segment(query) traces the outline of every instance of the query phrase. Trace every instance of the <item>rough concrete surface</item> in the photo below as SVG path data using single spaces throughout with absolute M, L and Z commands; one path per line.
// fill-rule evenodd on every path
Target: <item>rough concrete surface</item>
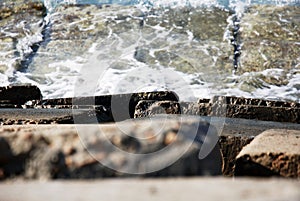
M 208 122 L 199 118 L 191 117 L 183 120 L 179 118 L 175 119 L 167 119 L 159 118 L 148 121 L 137 120 L 133 121 L 127 121 L 117 124 L 95 125 L 52 125 L 2 126 L 0 129 L 0 178 L 2 179 L 18 177 L 30 179 L 82 178 L 96 178 L 122 176 L 132 176 L 137 173 L 142 176 L 180 176 L 203 175 L 221 175 L 221 154 L 217 142 L 217 134 L 213 126 L 210 126 Z M 204 140 L 212 140 L 215 139 L 215 144 L 212 144 L 209 155 L 201 161 L 198 156 Z M 208 135 L 207 133 L 209 129 L 213 132 Z
M 281 129 L 289 129 L 300 130 L 300 124 L 284 123 L 265 121 L 249 120 L 245 119 L 223 118 L 201 117 L 208 122 L 212 120 L 221 125 L 221 129 L 219 139 L 219 145 L 222 153 L 223 161 L 223 174 L 231 176 L 233 175 L 233 169 L 235 162 L 235 158 L 242 148 L 244 146 L 253 140 L 254 137 L 266 130 L 274 128 Z M 6 119 L 2 124 L 47 124 L 68 123 L 70 124 L 74 122 L 73 117 L 77 118 L 77 122 L 81 122 L 81 124 L 88 121 L 93 124 L 97 123 L 96 115 L 92 116 L 86 112 L 86 110 L 57 109 L 1 109 L 0 112 L 2 119 Z M 169 115 L 169 118 L 181 118 L 187 120 L 192 116 L 185 116 Z M 158 116 L 144 119 L 144 121 L 149 123 L 154 119 L 163 117 Z M 55 128 L 61 128 L 54 125 L 46 127 L 52 127 L 54 133 Z M 32 125 L 35 129 L 37 125 Z M 44 126 L 39 129 L 45 128 Z
M 300 177 L 300 131 L 296 130 L 272 129 L 264 132 L 255 138 L 251 143 L 244 147 L 237 157 L 236 165 L 235 170 L 235 175 L 263 176 L 271 176 L 275 175 L 287 177 Z
M 0 196 L 2 201 L 38 201 L 43 200 L 47 201 L 66 200 L 76 200 L 78 201 L 87 200 L 91 201 L 96 200 L 104 200 L 108 201 L 115 200 L 129 201 L 136 200 L 147 200 L 170 201 L 183 200 L 228 201 L 300 201 L 300 183 L 294 180 L 276 179 L 237 179 L 201 177 L 203 178 L 184 178 L 162 179 L 125 179 L 82 181 L 78 181 L 32 182 L 14 182 L 0 183 Z

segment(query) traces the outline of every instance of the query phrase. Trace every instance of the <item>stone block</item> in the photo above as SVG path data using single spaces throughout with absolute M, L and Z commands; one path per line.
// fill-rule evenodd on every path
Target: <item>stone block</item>
M 244 147 L 237 157 L 236 162 L 235 170 L 235 175 L 240 176 L 276 176 L 291 177 L 295 178 L 300 177 L 300 130 L 280 130 L 274 129 L 272 130 L 268 130 L 264 132 L 255 138 L 251 143 Z
M 142 100 L 136 105 L 135 114 L 135 118 L 139 117 L 143 117 L 152 116 L 158 114 L 181 114 L 188 115 L 211 116 L 234 118 L 253 119 L 264 121 L 287 122 L 296 123 L 300 123 L 300 104 L 296 102 L 292 102 L 272 101 L 260 99 L 247 98 L 237 97 L 215 97 L 211 99 L 199 99 L 197 103 L 187 102 L 165 101 Z

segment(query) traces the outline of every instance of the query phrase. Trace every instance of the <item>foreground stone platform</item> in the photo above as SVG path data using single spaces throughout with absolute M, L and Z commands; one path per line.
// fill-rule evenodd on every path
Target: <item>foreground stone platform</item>
M 300 177 L 300 130 L 280 130 L 272 129 L 264 132 L 255 138 L 251 143 L 244 147 L 237 157 L 236 165 L 235 170 L 235 175 L 260 176 L 275 176 L 296 177 Z
M 39 201 L 42 199 L 46 201 L 67 200 L 87 200 L 92 201 L 102 199 L 109 200 L 121 200 L 125 201 L 140 200 L 159 200 L 163 201 L 188 200 L 225 201 L 300 201 L 300 183 L 294 180 L 276 179 L 242 179 L 238 178 L 233 180 L 228 178 L 215 178 L 203 177 L 201 178 L 150 179 L 125 179 L 103 180 L 75 181 L 35 182 L 9 182 L 0 184 L 0 197 L 6 201 Z
M 242 119 L 219 118 L 187 116 L 162 115 L 142 120 L 131 120 L 109 124 L 89 124 L 61 125 L 57 124 L 47 125 L 20 125 L 2 126 L 0 130 L 0 167 L 2 179 L 18 177 L 35 179 L 40 178 L 48 179 L 61 178 L 87 178 L 121 176 L 131 176 L 124 174 L 120 174 L 102 166 L 99 161 L 112 164 L 115 169 L 126 167 L 128 160 L 115 150 L 107 147 L 107 140 L 125 152 L 137 154 L 145 154 L 158 151 L 177 141 L 174 145 L 174 151 L 170 150 L 171 155 L 159 155 L 162 161 L 166 161 L 171 157 L 178 156 L 178 161 L 169 167 L 144 176 L 181 176 L 186 175 L 221 174 L 221 168 L 223 175 L 233 176 L 236 157 L 244 146 L 252 141 L 254 137 L 266 130 L 274 128 L 300 130 L 300 124 L 258 121 Z M 215 149 L 205 160 L 199 160 L 199 154 L 202 144 L 206 137 L 213 140 Z M 137 166 L 130 169 L 144 166 L 144 170 L 156 168 L 157 162 L 154 158 L 144 158 L 131 161 Z M 205 135 L 208 130 L 210 121 L 218 127 L 217 133 L 210 135 Z M 183 155 L 179 152 L 185 147 L 186 142 L 191 143 L 191 147 Z M 193 130 L 198 124 L 200 137 L 192 136 Z
M 118 124 L 98 125 L 60 125 L 16 126 L 4 126 L 0 128 L 0 179 L 19 177 L 30 179 L 80 178 L 96 178 L 121 176 L 133 176 L 136 174 L 143 176 L 177 176 L 200 175 L 221 175 L 221 155 L 217 141 L 217 132 L 213 126 L 203 119 L 190 117 L 184 120 L 179 118 L 168 119 L 158 118 L 151 121 L 126 121 Z M 215 143 L 211 145 L 208 156 L 201 161 L 198 156 L 204 142 L 214 140 Z

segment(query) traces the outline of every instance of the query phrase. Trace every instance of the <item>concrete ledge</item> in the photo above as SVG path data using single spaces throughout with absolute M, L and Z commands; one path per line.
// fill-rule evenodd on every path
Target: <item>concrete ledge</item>
M 283 130 L 285 129 L 278 130 L 272 129 L 264 132 L 260 135 L 255 138 L 250 144 L 243 148 L 237 157 L 235 171 L 235 175 L 262 176 L 271 176 L 278 175 L 286 177 L 300 177 L 300 130 Z
M 92 201 L 102 199 L 109 201 L 114 200 L 130 201 L 135 200 L 155 200 L 162 201 L 189 200 L 226 201 L 300 201 L 300 183 L 294 180 L 276 179 L 244 179 L 239 178 L 234 180 L 227 178 L 209 178 L 203 177 L 201 178 L 187 178 L 165 179 L 125 179 L 103 180 L 76 181 L 34 182 L 18 182 L 0 183 L 0 197 L 6 201 L 40 201 L 41 199 L 46 201 L 67 200 L 87 200 Z

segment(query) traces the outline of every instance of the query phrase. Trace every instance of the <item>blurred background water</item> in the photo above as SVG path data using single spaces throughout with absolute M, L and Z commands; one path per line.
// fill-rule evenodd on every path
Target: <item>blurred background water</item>
M 259 4 L 280 5 L 299 5 L 299 1 L 297 0 L 42 0 L 45 2 L 51 2 L 52 6 L 54 6 L 61 3 L 70 3 L 91 4 L 110 4 L 131 5 L 141 4 L 156 5 L 194 5 L 192 6 L 203 4 L 211 4 L 223 6 L 228 8 L 233 6 L 237 4 L 245 3 L 249 5 L 254 4 Z
M 39 86 L 45 98 L 67 97 L 77 95 L 97 95 L 119 93 L 128 93 L 140 91 L 171 90 L 177 92 L 182 100 L 194 100 L 199 97 L 204 98 L 209 98 L 215 95 L 225 95 L 251 97 L 281 100 L 291 100 L 300 102 L 300 81 L 299 0 L 152 0 L 43 0 L 49 14 L 43 20 L 43 30 L 36 28 L 30 28 L 21 39 L 17 40 L 16 48 L 18 53 L 1 61 L 4 66 L 0 73 L 0 85 L 30 83 Z M 108 8 L 104 11 L 98 7 L 78 7 L 70 9 L 62 6 L 72 4 L 91 4 L 96 5 L 113 4 L 122 5 L 116 7 Z M 29 62 L 19 69 L 14 66 L 14 61 L 30 55 Z M 0 27 L 2 38 L 14 35 L 7 24 Z M 242 35 L 235 36 L 235 29 L 241 31 Z M 5 48 L 1 48 L 0 53 L 5 55 Z M 234 71 L 234 63 L 238 64 L 238 68 Z M 258 8 L 254 5 L 267 5 Z M 35 50 L 31 47 L 37 43 Z M 5 44 L 4 39 L 0 43 Z

